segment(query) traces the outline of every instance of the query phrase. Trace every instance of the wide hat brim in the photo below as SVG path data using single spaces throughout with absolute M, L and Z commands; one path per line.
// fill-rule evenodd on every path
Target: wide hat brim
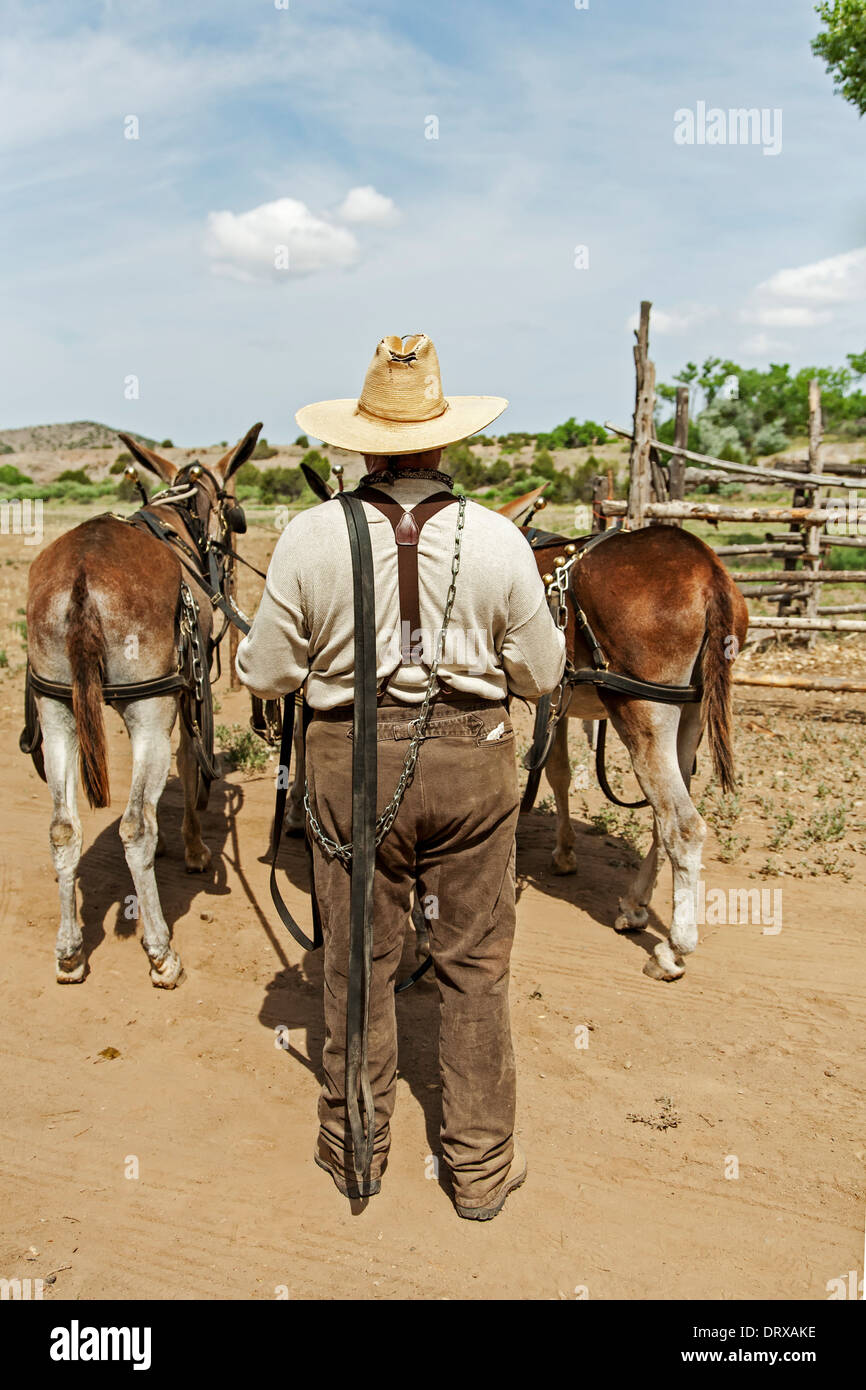
M 500 415 L 509 404 L 507 399 L 496 396 L 447 397 L 447 409 L 440 415 L 425 421 L 392 421 L 379 417 L 374 418 L 359 409 L 357 399 L 343 399 L 318 402 L 301 408 L 294 417 L 304 433 L 333 446 L 361 453 L 391 455 L 418 453 L 459 441 L 482 430 Z

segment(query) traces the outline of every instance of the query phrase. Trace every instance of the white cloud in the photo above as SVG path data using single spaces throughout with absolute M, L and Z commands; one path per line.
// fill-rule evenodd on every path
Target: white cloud
M 741 316 L 743 320 L 767 327 L 810 327 L 825 323 L 832 319 L 832 314 L 827 311 L 813 309 L 805 305 L 765 305 L 745 309 Z
M 359 255 L 358 243 L 352 231 L 335 225 L 316 215 L 301 200 L 282 198 L 238 214 L 228 211 L 211 212 L 208 216 L 208 230 L 205 248 L 213 263 L 212 268 L 215 273 L 247 281 L 262 278 L 278 279 L 290 274 L 306 274 L 321 270 L 346 267 L 355 263 Z
M 782 269 L 758 286 L 756 294 L 778 298 L 808 301 L 825 304 L 833 304 L 858 299 L 866 299 L 866 246 L 804 266 Z
M 399 219 L 399 213 L 395 204 L 391 198 L 381 194 L 371 185 L 352 187 L 338 211 L 338 216 L 345 221 L 358 224 L 377 226 L 386 226 L 392 224 Z
M 715 315 L 716 309 L 698 304 L 688 304 L 669 312 L 653 307 L 650 320 L 650 333 L 676 335 L 684 333 Z M 628 319 L 627 328 L 630 332 L 639 328 L 639 314 L 635 313 Z
M 759 332 L 744 340 L 739 351 L 745 356 L 764 361 L 769 358 L 771 354 L 787 351 L 789 345 L 779 339 L 775 339 L 763 332 Z

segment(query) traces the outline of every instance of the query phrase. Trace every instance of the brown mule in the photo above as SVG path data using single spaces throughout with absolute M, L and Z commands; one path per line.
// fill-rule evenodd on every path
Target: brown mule
M 734 789 L 734 772 L 731 739 L 731 664 L 745 638 L 749 620 L 745 600 L 721 562 L 699 538 L 681 528 L 654 526 L 610 536 L 572 564 L 569 584 L 567 640 L 569 660 L 576 669 L 593 666 L 588 644 L 576 629 L 575 603 L 583 610 L 613 672 L 650 682 L 684 686 L 695 680 L 704 686 L 701 703 L 661 704 L 584 684 L 573 687 L 567 717 L 593 721 L 609 719 L 627 748 L 636 776 L 653 812 L 652 846 L 620 903 L 614 927 L 621 932 L 645 926 L 663 848 L 670 858 L 673 871 L 673 912 L 669 940 L 659 941 L 644 973 L 669 981 L 684 974 L 683 956 L 695 950 L 698 938 L 696 913 L 701 854 L 707 828 L 689 796 L 689 784 L 695 753 L 705 730 L 714 768 L 724 791 Z M 566 718 L 559 722 L 545 770 L 555 797 L 558 821 L 552 868 L 564 875 L 577 869 L 568 800 L 570 780 Z M 562 540 L 534 551 L 541 575 L 554 571 L 554 558 L 563 552 Z
M 38 678 L 72 686 L 72 701 L 35 695 L 43 738 L 44 769 L 54 804 L 49 837 L 59 886 L 61 915 L 56 947 L 58 982 L 75 984 L 85 978 L 86 962 L 76 902 L 75 875 L 82 848 L 82 830 L 77 811 L 78 763 L 89 804 L 100 807 L 110 803 L 102 695 L 102 686 L 148 682 L 174 671 L 177 658 L 179 597 L 183 578 L 197 603 L 205 654 L 212 629 L 212 605 L 205 591 L 181 565 L 176 549 L 143 529 L 107 515 L 93 518 L 61 536 L 36 558 L 30 570 L 27 610 L 29 661 Z M 170 737 L 178 710 L 178 692 L 114 702 L 132 741 L 133 768 L 129 800 L 119 825 L 155 986 L 173 988 L 183 972 L 161 909 L 154 870 L 158 839 L 157 806 L 170 770 Z M 184 505 L 176 504 L 181 492 L 148 506 L 147 512 L 169 526 L 196 552 L 196 536 L 217 539 L 226 534 L 227 480 L 252 454 L 261 427 L 259 423 L 211 469 L 183 470 Z M 187 870 L 203 873 L 211 856 L 202 841 L 197 810 L 197 767 L 190 735 L 181 721 L 178 769 L 184 788 L 183 837 Z M 120 436 L 137 461 L 171 487 L 181 470 L 130 436 Z

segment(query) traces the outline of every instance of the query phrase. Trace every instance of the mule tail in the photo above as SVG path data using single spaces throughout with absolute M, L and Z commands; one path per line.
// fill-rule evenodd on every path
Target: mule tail
M 703 693 L 702 712 L 714 769 L 724 792 L 732 792 L 735 787 L 734 761 L 731 737 L 731 705 L 732 665 L 738 649 L 730 585 L 725 572 L 720 568 L 713 573 L 712 592 L 707 614 L 706 636 L 702 664 Z
M 67 616 L 67 651 L 72 673 L 72 702 L 80 753 L 81 777 L 91 807 L 107 807 L 110 799 L 102 694 L 102 684 L 105 666 L 105 636 L 98 610 L 88 590 L 85 571 L 80 567 L 73 584 Z

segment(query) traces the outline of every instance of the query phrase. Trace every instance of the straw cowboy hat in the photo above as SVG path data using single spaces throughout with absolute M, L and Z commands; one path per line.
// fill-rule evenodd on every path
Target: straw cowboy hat
M 411 454 L 438 448 L 463 439 L 488 426 L 509 405 L 507 399 L 495 396 L 444 396 L 437 353 L 432 341 L 422 333 L 405 337 L 387 336 L 378 343 L 359 398 L 324 401 L 301 408 L 295 418 L 304 432 L 331 445 L 367 454 Z

